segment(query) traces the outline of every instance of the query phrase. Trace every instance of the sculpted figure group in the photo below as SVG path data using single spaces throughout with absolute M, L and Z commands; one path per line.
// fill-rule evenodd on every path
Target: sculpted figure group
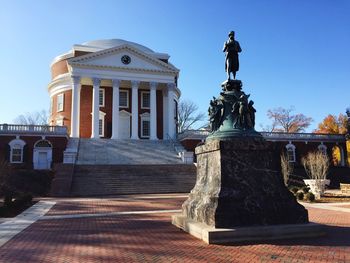
M 232 115 L 233 124 L 232 128 L 237 129 L 241 129 L 245 130 L 254 129 L 255 123 L 255 113 L 256 111 L 254 107 L 254 103 L 252 100 L 248 100 L 250 95 L 245 95 L 247 94 L 242 93 L 238 99 L 234 102 L 225 101 L 223 97 L 215 98 L 215 97 L 210 101 L 210 105 L 208 110 L 211 132 L 218 130 L 223 121 L 223 118 L 225 114 L 225 105 L 230 105 L 230 113 L 228 113 Z

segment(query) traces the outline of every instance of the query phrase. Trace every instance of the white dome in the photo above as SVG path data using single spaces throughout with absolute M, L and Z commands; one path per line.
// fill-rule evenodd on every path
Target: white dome
M 81 45 L 87 46 L 100 48 L 102 49 L 106 49 L 118 46 L 127 44 L 133 46 L 138 49 L 146 53 L 154 53 L 154 51 L 142 45 L 132 42 L 120 39 L 107 39 L 103 40 L 95 40 L 86 42 Z

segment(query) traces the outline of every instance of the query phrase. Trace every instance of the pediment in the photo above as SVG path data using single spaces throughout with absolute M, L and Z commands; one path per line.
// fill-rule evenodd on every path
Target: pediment
M 121 46 L 104 50 L 78 57 L 70 59 L 68 63 L 72 66 L 84 67 L 91 68 L 102 68 L 117 69 L 135 71 L 168 72 L 178 72 L 179 70 L 170 64 L 168 64 L 154 57 L 150 54 L 147 54 L 137 49 L 132 46 L 126 44 Z M 122 57 L 126 56 L 130 58 L 130 63 L 126 64 L 122 62 Z

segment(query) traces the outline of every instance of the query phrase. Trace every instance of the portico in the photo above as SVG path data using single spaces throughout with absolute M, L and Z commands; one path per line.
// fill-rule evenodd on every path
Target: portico
M 115 40 L 108 44 L 114 47 L 105 48 L 103 43 L 97 48 L 95 42 L 93 46 L 89 44 L 75 45 L 71 57 L 65 58 L 68 72 L 56 76 L 49 85 L 49 90 L 52 100 L 52 106 L 51 123 L 56 125 L 59 118 L 69 128 L 71 137 L 81 137 L 121 139 L 147 139 L 154 140 L 172 138 L 176 136 L 177 108 L 177 102 L 180 95 L 180 91 L 177 86 L 177 82 L 179 70 L 168 62 L 169 55 L 162 53 L 156 53 L 145 47 L 128 41 Z M 59 102 L 57 96 L 63 93 L 61 100 L 63 110 L 54 112 Z M 77 56 L 77 49 L 85 54 Z

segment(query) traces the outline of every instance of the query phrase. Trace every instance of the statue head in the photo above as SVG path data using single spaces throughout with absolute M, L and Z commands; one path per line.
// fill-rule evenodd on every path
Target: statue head
M 228 38 L 234 39 L 235 35 L 235 32 L 234 31 L 230 31 L 228 35 L 230 37 Z

